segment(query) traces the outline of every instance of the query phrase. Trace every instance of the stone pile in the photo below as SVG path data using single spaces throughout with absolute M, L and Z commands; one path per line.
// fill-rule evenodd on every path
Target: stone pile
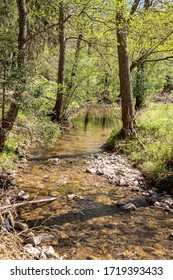
M 117 155 L 110 153 L 101 153 L 94 155 L 92 160 L 92 164 L 88 169 L 87 167 L 86 172 L 88 172 L 92 174 L 102 175 L 106 176 L 110 183 L 119 186 L 131 186 L 137 189 L 137 188 L 141 188 L 145 186 L 145 180 L 140 171 L 135 168 L 131 165 L 130 165 L 128 161 L 120 156 L 121 155 Z

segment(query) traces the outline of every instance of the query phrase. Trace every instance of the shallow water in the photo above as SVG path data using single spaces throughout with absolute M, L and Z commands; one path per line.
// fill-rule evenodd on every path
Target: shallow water
M 18 183 L 21 189 L 27 191 L 30 195 L 31 199 L 45 198 L 54 196 L 59 197 L 55 202 L 37 207 L 23 208 L 21 212 L 21 218 L 38 231 L 51 233 L 58 237 L 53 243 L 60 255 L 67 255 L 67 259 L 173 259 L 173 241 L 169 239 L 169 235 L 173 232 L 172 216 L 162 210 L 157 210 L 148 205 L 141 193 L 136 193 L 132 192 L 130 187 L 120 187 L 110 184 L 105 177 L 91 174 L 86 172 L 86 168 L 91 165 L 91 159 L 100 151 L 100 147 L 104 142 L 116 123 L 112 121 L 112 118 L 104 119 L 104 114 L 99 119 L 95 114 L 88 118 L 81 116 L 74 120 L 75 129 L 64 131 L 53 149 L 49 150 L 41 148 L 32 151 L 32 156 L 27 164 L 20 172 L 18 178 Z M 121 199 L 137 204 L 137 211 L 127 212 L 120 209 L 116 206 L 116 202 Z M 86 198 L 77 200 L 68 200 L 67 195 L 71 193 Z M 60 161 L 58 162 L 54 161 L 57 157 Z

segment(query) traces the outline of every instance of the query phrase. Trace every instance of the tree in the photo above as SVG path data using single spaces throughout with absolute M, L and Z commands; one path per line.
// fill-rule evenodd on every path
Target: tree
M 128 51 L 128 32 L 127 21 L 125 17 L 124 10 L 124 4 L 122 0 L 117 0 L 116 22 L 117 32 L 117 38 L 118 54 L 119 68 L 120 90 L 121 99 L 122 115 L 123 130 L 123 134 L 125 138 L 130 134 L 128 133 L 133 131 L 134 123 L 133 101 L 132 92 L 131 80 L 130 71 L 130 67 Z
M 11 101 L 8 111 L 1 121 L 0 134 L 0 153 L 3 149 L 8 136 L 8 134 L 12 129 L 18 114 L 19 109 L 21 100 L 22 98 L 22 93 L 24 92 L 26 83 L 26 67 L 27 47 L 28 25 L 28 14 L 25 0 L 16 0 L 17 4 L 18 11 L 19 17 L 18 25 L 19 29 L 18 38 L 18 46 L 17 65 L 18 74 L 15 92 Z

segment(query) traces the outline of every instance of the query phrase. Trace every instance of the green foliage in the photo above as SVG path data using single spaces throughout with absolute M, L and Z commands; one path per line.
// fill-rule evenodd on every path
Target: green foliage
M 111 135 L 108 140 L 109 145 L 115 149 L 118 149 L 122 152 L 129 156 L 130 159 L 138 165 L 143 171 L 155 176 L 156 172 L 158 175 L 165 171 L 172 170 L 173 162 L 173 145 L 172 141 L 173 137 L 173 129 L 172 131 L 173 123 L 173 104 L 156 104 L 150 103 L 148 107 L 142 110 L 136 121 L 136 137 L 126 140 L 121 139 L 121 134 L 119 130 L 113 131 Z

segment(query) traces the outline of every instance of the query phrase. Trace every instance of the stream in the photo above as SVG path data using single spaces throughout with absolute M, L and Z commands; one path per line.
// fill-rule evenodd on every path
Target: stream
M 116 119 L 113 115 L 113 108 L 109 114 L 100 114 L 100 116 L 94 112 L 84 115 L 80 114 L 73 119 L 74 129 L 65 128 L 61 135 L 52 149 L 42 148 L 32 149 L 29 159 L 18 172 L 17 178 L 17 182 L 21 189 L 30 194 L 30 199 L 37 199 L 53 197 L 59 197 L 56 201 L 45 205 L 34 207 L 24 207 L 21 209 L 20 218 L 24 221 L 38 233 L 45 232 L 56 236 L 57 237 L 51 244 L 60 256 L 65 256 L 66 259 L 80 260 L 85 259 L 89 260 L 100 259 L 132 259 L 136 260 L 149 259 L 173 259 L 173 240 L 169 238 L 173 231 L 172 215 L 160 209 L 156 209 L 147 203 L 143 195 L 143 191 L 133 191 L 130 185 L 125 186 L 123 185 L 119 186 L 115 183 L 110 183 L 106 176 L 90 172 L 85 171 L 92 166 L 96 159 L 103 154 L 109 166 L 111 154 L 101 151 L 101 146 L 106 140 L 109 134 L 116 124 Z M 117 206 L 117 202 L 124 199 L 128 202 L 133 202 L 137 207 L 136 211 L 126 211 Z

